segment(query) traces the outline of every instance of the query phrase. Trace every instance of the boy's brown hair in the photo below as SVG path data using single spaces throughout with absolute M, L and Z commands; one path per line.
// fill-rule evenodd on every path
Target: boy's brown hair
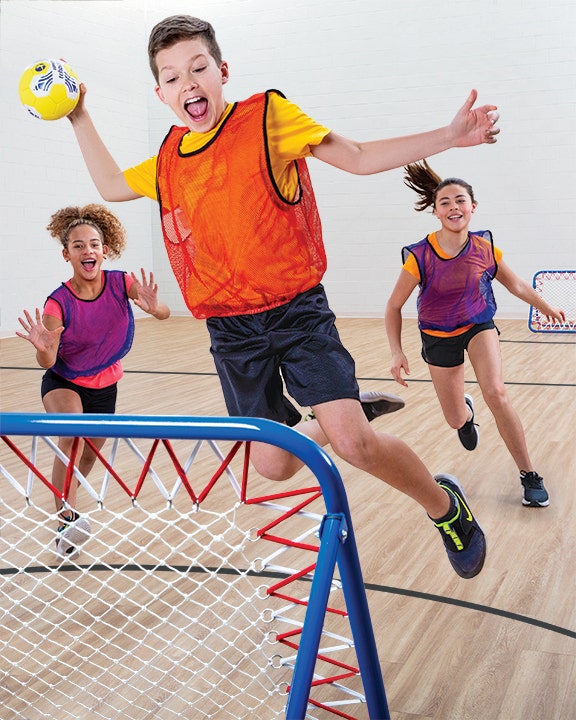
M 213 26 L 208 22 L 189 15 L 175 15 L 166 18 L 155 25 L 149 36 L 148 53 L 150 67 L 157 83 L 159 79 L 159 73 L 156 58 L 159 51 L 170 47 L 178 42 L 196 38 L 203 39 L 211 56 L 220 67 L 222 60 L 222 54 L 216 38 Z

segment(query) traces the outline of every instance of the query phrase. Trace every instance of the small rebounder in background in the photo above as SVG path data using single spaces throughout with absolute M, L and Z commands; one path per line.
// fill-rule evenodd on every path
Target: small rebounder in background
M 529 315 L 528 326 L 531 331 L 537 333 L 576 333 L 576 270 L 540 270 L 533 277 L 533 288 L 549 303 L 564 310 L 566 317 L 564 324 L 555 321 L 551 321 L 536 308 L 531 306 Z

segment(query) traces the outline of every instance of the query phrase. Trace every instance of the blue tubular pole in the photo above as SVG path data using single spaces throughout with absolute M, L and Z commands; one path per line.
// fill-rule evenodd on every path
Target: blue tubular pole
M 341 581 L 356 651 L 370 718 L 381 720 L 390 720 L 388 705 L 369 610 L 353 529 L 350 522 L 346 541 L 339 553 L 338 564 Z
M 333 576 L 340 544 L 345 538 L 346 525 L 343 514 L 324 516 L 320 532 L 321 542 L 303 627 L 286 710 L 286 720 L 300 720 L 305 717 L 316 660 Z
M 370 718 L 390 720 L 380 667 L 346 494 L 340 474 L 329 455 L 313 441 L 295 430 L 269 420 L 239 417 L 152 416 L 8 413 L 0 413 L 0 435 L 187 439 L 264 442 L 282 448 L 299 458 L 314 473 L 322 490 L 326 511 L 321 531 L 321 543 L 307 611 L 293 678 L 304 688 L 290 694 L 287 709 L 289 720 L 299 720 L 304 717 L 323 624 L 318 618 L 324 619 L 335 563 L 338 563 L 348 613 Z

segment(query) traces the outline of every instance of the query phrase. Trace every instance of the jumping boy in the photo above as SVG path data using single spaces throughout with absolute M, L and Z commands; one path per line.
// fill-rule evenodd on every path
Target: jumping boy
M 295 426 L 301 415 L 283 393 L 283 380 L 289 393 L 301 407 L 311 406 L 316 419 L 299 425 L 297 429 L 322 445 L 330 443 L 336 455 L 405 493 L 421 504 L 441 533 L 450 562 L 460 577 L 472 578 L 482 570 L 486 549 L 484 534 L 472 514 L 457 479 L 447 475 L 432 476 L 414 452 L 398 438 L 373 430 L 361 405 L 353 358 L 341 344 L 321 281 L 327 267 L 320 222 L 305 158 L 311 156 L 348 172 L 363 175 L 394 169 L 451 148 L 496 142 L 497 107 L 488 105 L 473 109 L 477 94 L 474 90 L 448 127 L 410 136 L 366 142 L 350 141 L 315 122 L 277 91 L 269 90 L 241 102 L 227 103 L 223 89 L 230 77 L 211 24 L 188 15 L 167 17 L 153 28 L 149 40 L 149 58 L 158 96 L 174 113 L 183 127 L 172 127 L 156 156 L 122 172 L 100 138 L 85 107 L 85 87 L 77 107 L 69 117 L 93 181 L 105 201 L 124 201 L 146 196 L 159 202 L 165 246 L 186 303 L 194 317 L 207 319 L 213 355 L 230 415 L 262 417 Z M 301 461 L 279 448 L 255 443 L 251 458 L 260 475 L 277 480 L 288 479 L 302 466 Z

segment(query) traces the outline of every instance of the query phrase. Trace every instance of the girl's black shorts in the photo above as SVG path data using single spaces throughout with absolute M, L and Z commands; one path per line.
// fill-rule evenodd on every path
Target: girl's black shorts
M 465 352 L 471 339 L 476 335 L 482 331 L 496 328 L 499 335 L 499 332 L 493 321 L 475 325 L 465 332 L 459 335 L 447 337 L 439 337 L 431 335 L 421 331 L 422 347 L 422 356 L 425 362 L 428 364 L 440 367 L 455 367 L 464 363 Z
M 103 388 L 90 388 L 78 385 L 69 380 L 60 376 L 52 370 L 48 369 L 42 378 L 41 391 L 42 398 L 50 391 L 56 389 L 68 389 L 77 393 L 80 397 L 84 413 L 95 413 L 114 414 L 115 412 L 117 395 L 117 383 Z

